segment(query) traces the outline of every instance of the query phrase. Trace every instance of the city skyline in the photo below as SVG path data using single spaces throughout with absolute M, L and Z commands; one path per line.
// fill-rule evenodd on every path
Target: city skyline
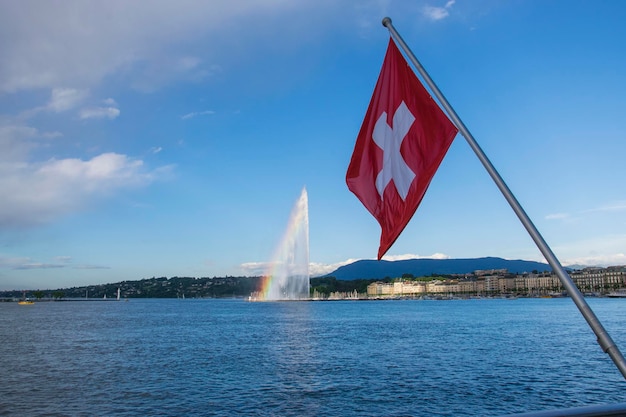
M 497 2 L 435 1 L 253 2 L 98 2 L 29 0 L 22 2 L 0 2 L 0 194 L 0 289 L 69 287 L 163 276 L 251 276 L 263 274 L 286 229 L 290 211 L 303 186 L 309 193 L 311 275 L 320 275 L 359 259 L 375 259 L 380 237 L 380 226 L 347 188 L 344 175 L 381 66 L 389 36 L 380 20 L 388 16 L 460 116 L 564 265 L 626 265 L 626 192 L 623 187 L 626 120 L 626 56 L 624 49 L 626 5 L 616 1 Z M 457 135 L 417 212 L 384 259 L 498 257 L 546 262 L 461 135 Z

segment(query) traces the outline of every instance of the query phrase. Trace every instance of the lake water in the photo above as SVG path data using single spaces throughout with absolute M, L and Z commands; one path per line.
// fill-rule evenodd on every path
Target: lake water
M 626 401 L 626 383 L 608 356 L 601 351 L 594 336 L 570 299 L 552 299 L 417 301 L 355 301 L 252 303 L 241 300 L 131 300 L 127 302 L 41 302 L 28 306 L 0 302 L 0 415 L 40 416 L 139 416 L 216 416 L 247 415 L 270 416 L 467 416 L 471 415 L 492 416 L 538 410 Z M 626 351 L 626 299 L 589 299 L 589 303 L 622 351 Z

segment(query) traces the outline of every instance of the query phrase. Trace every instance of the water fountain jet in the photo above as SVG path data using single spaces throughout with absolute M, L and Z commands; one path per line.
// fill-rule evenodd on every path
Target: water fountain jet
M 309 298 L 309 229 L 308 206 L 308 195 L 305 187 L 303 188 L 300 196 L 293 207 L 287 229 L 280 243 L 277 248 L 269 270 L 262 279 L 261 291 L 250 297 L 260 301 L 298 300 L 304 300 Z

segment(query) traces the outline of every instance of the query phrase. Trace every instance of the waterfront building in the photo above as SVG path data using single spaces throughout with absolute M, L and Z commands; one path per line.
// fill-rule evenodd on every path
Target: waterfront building
M 489 271 L 476 271 L 472 274 L 457 275 L 449 279 L 434 279 L 430 281 L 398 279 L 391 283 L 377 282 L 370 284 L 367 288 L 367 296 L 374 297 L 418 296 L 424 294 L 490 295 L 515 293 L 521 295 L 539 296 L 561 294 L 564 290 L 559 279 L 555 274 L 546 272 L 540 273 L 535 272 L 513 275 L 504 270 L 491 270 Z M 587 268 L 570 272 L 573 281 L 582 292 L 596 293 L 601 295 L 622 288 L 626 288 L 626 266 L 614 266 L 606 268 Z

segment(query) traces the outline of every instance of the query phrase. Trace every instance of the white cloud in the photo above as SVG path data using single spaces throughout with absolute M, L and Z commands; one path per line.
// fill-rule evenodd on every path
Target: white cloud
M 626 265 L 626 255 L 623 253 L 613 253 L 615 254 L 595 255 L 567 258 L 562 262 L 564 266 L 574 265 L 587 266 L 600 266 L 604 267 L 611 266 Z
M 71 88 L 53 88 L 51 91 L 50 98 L 46 105 L 40 106 L 23 111 L 19 114 L 18 119 L 23 120 L 30 119 L 44 111 L 56 113 L 61 113 L 73 109 L 83 102 L 89 94 L 88 90 L 82 90 Z
M 205 115 L 211 115 L 215 113 L 214 111 L 210 110 L 205 110 L 207 111 L 196 112 L 192 112 L 181 116 L 181 119 L 184 120 L 190 119 L 198 116 Z
M 577 216 L 594 213 L 612 213 L 617 212 L 626 211 L 626 201 L 618 201 L 609 203 L 596 207 L 579 211 L 574 214 Z M 545 216 L 545 220 L 573 220 L 571 213 L 553 213 Z
M 393 261 L 413 259 L 447 259 L 451 258 L 447 255 L 442 253 L 433 253 L 435 254 L 425 256 L 423 255 L 411 254 L 391 255 L 387 255 L 383 256 L 382 260 Z
M 549 214 L 545 216 L 545 219 L 548 220 L 557 220 L 569 218 L 569 214 L 567 213 L 552 213 L 554 214 Z
M 455 3 L 455 0 L 449 0 L 444 7 L 438 7 L 434 6 L 426 5 L 422 10 L 423 15 L 429 19 L 434 21 L 441 20 L 449 16 L 449 11 Z
M 202 60 L 196 57 L 168 57 L 164 59 L 159 58 L 153 62 L 144 64 L 141 70 L 141 76 L 136 78 L 132 83 L 132 87 L 137 90 L 144 92 L 152 92 L 167 84 L 171 80 L 179 80 L 189 82 L 199 82 L 211 76 L 220 69 L 218 65 L 209 65 L 201 66 Z
M 264 275 L 271 265 L 271 262 L 248 262 L 240 265 L 240 269 L 242 270 L 245 275 L 252 276 L 259 276 Z
M 59 132 L 43 132 L 34 127 L 11 123 L 3 124 L 0 121 L 0 163 L 7 161 L 13 163 L 17 163 L 26 159 L 31 152 L 36 149 L 48 144 L 50 140 L 64 136 Z
M 585 210 L 581 213 L 603 212 L 610 212 L 625 211 L 626 209 L 626 202 L 624 201 L 619 201 L 594 208 L 586 210 Z
M 78 269 L 91 270 L 106 269 L 110 269 L 112 268 L 108 266 L 92 265 L 75 265 L 77 266 L 73 266 L 72 269 Z
M 80 111 L 79 116 L 82 119 L 90 119 L 94 118 L 99 119 L 106 118 L 110 119 L 114 119 L 118 117 L 120 113 L 120 110 L 114 107 L 93 107 L 91 108 L 85 108 Z
M 13 269 L 23 270 L 36 269 L 48 269 L 63 268 L 66 266 L 63 264 L 52 264 L 46 263 L 35 262 L 31 263 L 26 263 L 15 266 Z
M 151 150 L 152 153 L 155 154 L 160 153 L 162 151 L 162 147 L 152 147 Z
M 66 0 L 59 2 L 21 0 L 0 2 L 0 92 L 9 92 L 70 86 L 79 89 L 94 89 L 106 79 L 124 83 L 142 91 L 152 91 L 176 81 L 195 82 L 209 78 L 246 60 L 254 61 L 254 55 L 281 49 L 289 53 L 295 44 L 301 47 L 326 35 L 329 27 L 348 25 L 363 32 L 363 27 L 380 26 L 380 20 L 393 6 L 392 0 L 377 0 L 341 2 L 326 1 L 248 0 L 244 3 L 230 0 L 181 0 L 174 2 L 165 0 L 99 1 Z
M 41 133 L 40 137 L 47 139 L 51 139 L 61 137 L 63 136 L 63 134 L 59 132 L 55 131 L 53 132 L 45 132 Z
M 347 260 L 330 264 L 310 263 L 310 275 L 313 277 L 325 275 L 330 273 L 342 266 L 350 264 L 357 261 L 359 259 L 349 259 Z
M 425 6 L 423 10 L 424 15 L 431 20 L 439 20 L 443 19 L 449 15 L 448 11 L 444 8 L 440 7 Z
M 9 257 L 0 255 L 0 268 L 18 270 L 43 269 L 47 269 L 64 268 L 68 263 L 67 257 L 57 257 L 53 263 L 39 262 L 27 257 Z
M 6 268 L 15 269 L 15 268 L 25 264 L 32 263 L 32 259 L 25 257 L 11 257 L 0 255 L 0 268 Z
M 140 182 L 144 180 L 143 175 L 137 175 L 143 164 L 142 160 L 133 160 L 125 155 L 113 153 L 105 153 L 86 161 L 78 159 L 73 159 L 51 160 L 41 166 L 36 173 L 48 178 L 52 178 L 65 179 L 71 182 L 77 180 L 81 182 L 89 188 L 89 181 L 97 182 L 103 180 L 109 182 L 135 181 Z M 104 184 L 97 184 L 99 188 Z
M 95 199 L 128 187 L 144 186 L 166 173 L 167 167 L 157 170 L 147 171 L 143 165 L 143 161 L 133 159 L 125 155 L 114 153 L 105 153 L 88 160 L 74 159 L 52 159 L 43 163 L 11 162 L 0 163 L 0 193 L 3 197 L 3 203 L 0 207 L 0 228 L 13 228 L 43 224 L 82 208 Z
M 54 88 L 51 93 L 51 97 L 46 107 L 49 110 L 56 112 L 61 112 L 69 110 L 75 107 L 87 97 L 89 91 L 69 88 Z
M 311 262 L 309 265 L 309 272 L 311 277 L 323 276 L 332 272 L 343 266 L 356 262 L 361 259 L 348 259 L 343 261 L 328 264 Z M 245 275 L 258 276 L 265 274 L 272 266 L 272 262 L 249 262 L 240 265 L 240 267 Z M 412 259 L 449 259 L 449 256 L 441 253 L 437 253 L 427 256 L 416 255 L 414 254 L 394 255 L 384 256 L 382 260 L 392 261 Z
M 54 88 L 51 92 L 51 96 L 47 104 L 26 110 L 20 113 L 18 119 L 23 120 L 27 120 L 32 118 L 43 111 L 58 113 L 66 112 L 75 108 L 85 101 L 89 94 L 88 90 L 81 90 L 69 88 Z M 97 106 L 92 106 L 81 109 L 78 114 L 80 119 L 103 118 L 114 119 L 118 117 L 120 112 L 114 99 L 108 98 L 102 101 L 107 107 Z M 58 132 L 55 132 L 56 135 L 62 135 Z
M 331 2 L 292 2 L 288 0 L 249 0 L 243 8 L 241 3 L 224 0 L 181 0 L 176 3 L 164 0 L 120 2 L 87 2 L 79 0 L 68 0 L 61 2 L 23 0 L 12 2 L 0 2 L 0 91 L 8 92 L 62 86 L 89 88 L 98 84 L 106 77 L 119 74 L 138 88 L 146 90 L 163 85 L 172 79 L 197 80 L 206 78 L 216 71 L 216 56 L 225 51 L 232 51 L 227 45 L 232 41 L 236 46 L 240 39 L 255 36 L 278 36 L 301 23 L 315 28 L 314 16 L 320 17 L 339 7 Z M 223 31 L 234 27 L 238 29 L 224 38 Z M 212 37 L 220 41 L 205 42 Z
M 348 259 L 348 260 L 331 264 L 324 264 L 311 262 L 309 265 L 309 273 L 311 277 L 314 277 L 324 275 L 334 271 L 340 267 L 357 261 L 357 259 Z M 266 274 L 272 267 L 272 262 L 249 262 L 239 265 L 244 274 L 250 276 L 260 276 Z
M 72 265 L 72 257 L 68 256 L 58 256 L 53 258 L 53 262 L 46 262 L 36 261 L 31 258 L 25 257 L 11 257 L 0 255 L 0 269 L 25 270 L 34 270 L 51 269 L 68 268 L 80 270 L 111 269 L 109 266 L 93 265 L 88 264 L 76 265 Z
M 25 158 L 35 145 L 30 139 L 38 136 L 39 132 L 36 128 L 14 124 L 9 124 L 5 125 L 0 125 L 0 162 L 5 161 L 19 161 Z
M 626 265 L 626 261 L 623 249 L 626 248 L 626 234 L 607 234 L 574 240 L 570 240 L 561 244 L 553 245 L 552 248 L 559 258 L 563 265 L 576 265 L 603 266 Z

